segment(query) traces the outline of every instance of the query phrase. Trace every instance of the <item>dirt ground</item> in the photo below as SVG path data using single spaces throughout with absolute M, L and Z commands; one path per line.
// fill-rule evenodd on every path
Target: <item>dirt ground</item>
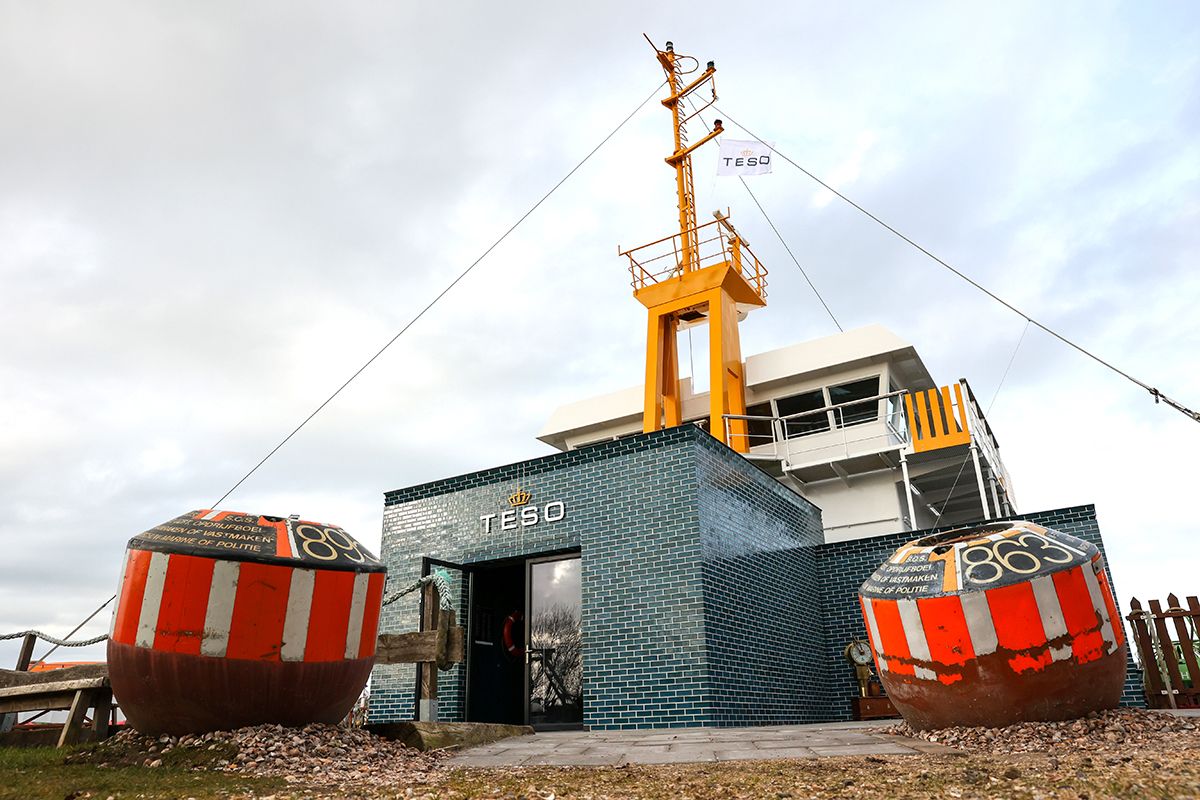
M 958 729 L 920 734 L 960 749 L 956 752 L 919 755 L 863 756 L 651 766 L 466 768 L 447 765 L 443 754 L 424 754 L 358 730 L 306 728 L 300 731 L 271 726 L 176 740 L 143 738 L 129 731 L 99 746 L 69 754 L 53 750 L 0 750 L 0 798 L 51 798 L 55 800 L 189 798 L 371 798 L 528 798 L 532 800 L 603 800 L 621 798 L 795 798 L 1016 798 L 1022 800 L 1126 798 L 1200 798 L 1200 720 L 1124 710 L 1068 723 L 1033 723 L 1000 730 Z

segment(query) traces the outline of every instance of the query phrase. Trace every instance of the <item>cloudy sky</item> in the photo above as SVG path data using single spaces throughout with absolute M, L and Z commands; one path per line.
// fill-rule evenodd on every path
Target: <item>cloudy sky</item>
M 1047 323 L 1191 406 L 1200 408 L 1200 314 L 1200 8 L 1194 2 L 933 4 L 645 4 L 1 2 L 0 31 L 0 634 L 33 626 L 62 635 L 113 592 L 126 539 L 184 511 L 209 506 L 650 93 L 662 76 L 641 32 L 717 64 L 721 106 L 732 116 L 926 246 Z M 223 506 L 335 522 L 377 547 L 384 490 L 543 454 L 535 435 L 556 404 L 640 382 L 645 321 L 615 250 L 667 235 L 675 222 L 667 111 L 651 102 L 544 206 Z M 995 390 L 1025 324 L 784 165 L 753 188 L 845 327 L 881 322 L 914 343 L 939 383 L 966 377 L 987 405 L 1024 511 L 1096 502 L 1121 598 L 1195 592 L 1198 425 L 1034 329 L 1027 334 L 998 397 Z M 700 210 L 726 207 L 772 271 L 770 305 L 742 325 L 744 352 L 753 354 L 835 330 L 736 179 L 716 179 L 712 147 L 695 162 Z M 15 646 L 0 644 L 0 666 L 15 659 Z M 107 612 L 82 634 L 106 631 Z

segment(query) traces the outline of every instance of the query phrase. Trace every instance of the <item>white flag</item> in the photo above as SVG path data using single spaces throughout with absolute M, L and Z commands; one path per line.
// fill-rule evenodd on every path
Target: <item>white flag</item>
M 774 155 L 771 146 L 755 140 L 750 141 L 721 139 L 717 173 L 717 176 L 757 175 L 770 173 Z

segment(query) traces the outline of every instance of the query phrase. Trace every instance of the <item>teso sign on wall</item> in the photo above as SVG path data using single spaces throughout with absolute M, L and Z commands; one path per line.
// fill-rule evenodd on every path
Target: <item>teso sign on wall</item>
M 530 527 L 543 523 L 551 523 L 563 520 L 567 515 L 564 501 L 554 501 L 541 505 L 531 503 L 532 495 L 529 491 L 520 488 L 506 499 L 511 508 L 502 512 L 480 515 L 484 534 L 492 534 L 494 525 L 500 530 L 515 530 L 519 528 Z

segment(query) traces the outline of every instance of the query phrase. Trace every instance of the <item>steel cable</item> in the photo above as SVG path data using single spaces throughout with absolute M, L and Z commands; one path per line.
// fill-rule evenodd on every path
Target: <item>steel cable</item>
M 443 298 L 535 211 L 587 162 L 651 100 L 666 83 L 665 79 L 654 90 L 563 177 L 523 214 L 477 258 L 440 292 L 341 385 L 214 503 L 209 507 L 216 508 L 246 480 L 250 477 L 331 402 L 405 333 Z
M 818 184 L 903 241 L 991 298 L 1058 340 L 1150 393 L 1156 403 L 1162 402 L 1200 423 L 1200 414 L 1167 396 L 1154 387 L 1136 378 L 1037 320 L 985 287 L 907 236 L 814 174 L 768 143 L 748 128 L 719 108 L 713 107 L 724 118 L 738 127 Z

